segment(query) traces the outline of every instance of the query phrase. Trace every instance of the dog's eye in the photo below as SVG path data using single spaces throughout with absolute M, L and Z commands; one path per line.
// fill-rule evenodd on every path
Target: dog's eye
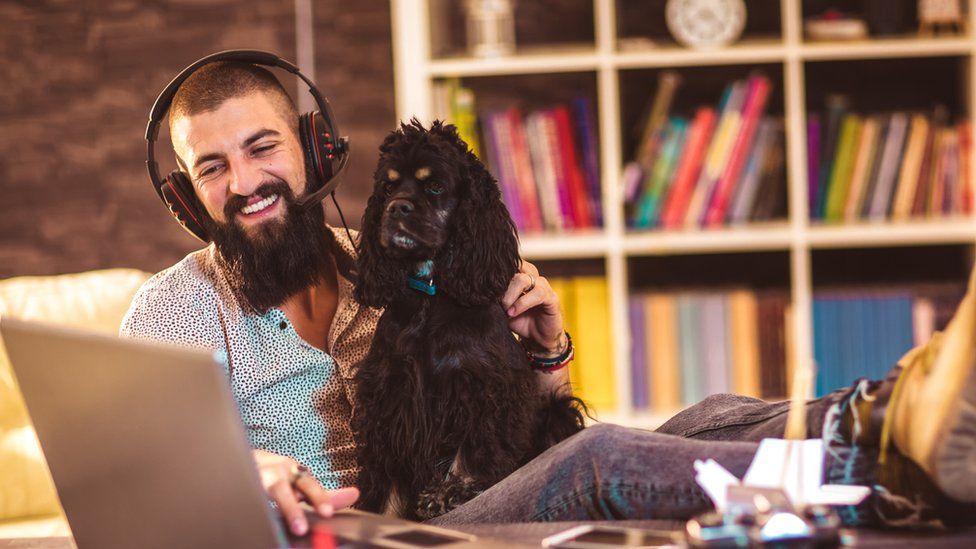
M 433 195 L 440 195 L 444 190 L 444 186 L 440 183 L 435 181 L 431 181 L 426 185 L 425 190 L 429 193 Z

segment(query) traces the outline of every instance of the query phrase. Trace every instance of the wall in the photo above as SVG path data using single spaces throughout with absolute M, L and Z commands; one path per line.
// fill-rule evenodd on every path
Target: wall
M 158 0 L 151 2 L 131 0 L 0 0 L 0 215 L 0 276 L 61 273 L 111 267 L 133 267 L 157 272 L 201 245 L 171 220 L 148 183 L 145 171 L 145 127 L 150 106 L 158 93 L 180 69 L 206 54 L 229 48 L 267 49 L 293 60 L 295 56 L 295 10 L 293 0 Z M 353 158 L 340 195 L 348 221 L 357 226 L 369 188 L 376 147 L 395 122 L 389 4 L 387 0 L 313 0 L 317 84 L 329 98 L 343 132 L 353 140 Z M 157 150 L 164 172 L 173 168 L 166 139 Z

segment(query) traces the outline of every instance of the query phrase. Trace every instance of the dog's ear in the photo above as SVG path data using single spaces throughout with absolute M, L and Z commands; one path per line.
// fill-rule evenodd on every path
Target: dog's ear
M 357 265 L 358 277 L 354 293 L 357 301 L 364 305 L 377 308 L 384 307 L 391 303 L 396 295 L 406 287 L 407 274 L 400 261 L 391 261 L 385 257 L 386 252 L 380 242 L 380 230 L 385 201 L 381 174 L 383 164 L 382 159 L 374 175 L 374 187 L 363 216 L 359 238 Z M 392 132 L 384 141 L 380 148 L 381 159 L 404 138 L 402 132 Z
M 438 285 L 459 302 L 471 305 L 483 305 L 500 299 L 518 268 L 520 262 L 515 226 L 504 204 L 496 181 L 481 162 L 460 139 L 454 126 L 435 124 L 430 131 L 454 143 L 460 156 L 458 191 L 459 203 L 453 214 L 451 235 L 437 262 Z

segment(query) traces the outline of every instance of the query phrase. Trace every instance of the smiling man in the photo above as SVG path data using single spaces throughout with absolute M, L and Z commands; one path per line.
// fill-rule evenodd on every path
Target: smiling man
M 325 516 L 357 499 L 355 445 L 349 424 L 356 404 L 351 388 L 355 366 L 368 352 L 380 312 L 357 304 L 352 295 L 354 250 L 345 234 L 326 225 L 322 206 L 298 207 L 299 200 L 309 192 L 308 173 L 293 103 L 270 72 L 246 63 L 220 62 L 204 65 L 185 80 L 174 97 L 170 114 L 171 137 L 182 169 L 205 214 L 200 221 L 213 243 L 151 278 L 138 292 L 120 330 L 122 335 L 209 349 L 222 360 L 265 486 L 295 533 L 305 533 L 308 526 L 298 500 L 306 500 Z M 885 381 L 860 381 L 807 404 L 807 438 L 823 438 L 827 444 L 824 473 L 830 482 L 870 485 L 874 493 L 865 504 L 844 514 L 847 524 L 916 524 L 929 521 L 970 524 L 976 523 L 976 337 L 976 278 L 945 335 L 908 354 Z M 762 438 L 783 436 L 788 403 L 769 403 L 732 395 L 714 395 L 680 413 L 654 433 L 598 424 L 558 444 L 465 504 L 434 520 L 440 523 L 633 518 L 685 519 L 711 506 L 695 482 L 694 460 L 713 458 L 741 478 L 751 461 Z M 567 382 L 565 364 L 572 355 L 555 293 L 532 265 L 525 262 L 501 300 L 512 331 L 521 336 L 540 371 L 538 378 L 543 388 Z
M 202 66 L 181 85 L 170 106 L 169 127 L 177 160 L 205 214 L 199 219 L 212 243 L 150 279 L 138 292 L 121 327 L 121 335 L 203 348 L 214 351 L 222 359 L 266 488 L 296 533 L 303 533 L 308 525 L 297 501 L 305 499 L 325 515 L 356 500 L 354 444 L 349 425 L 353 404 L 350 392 L 352 368 L 368 352 L 379 311 L 359 306 L 352 297 L 354 250 L 346 234 L 325 224 L 323 205 L 299 206 L 299 199 L 307 193 L 310 179 L 298 130 L 298 114 L 291 99 L 269 71 L 246 63 L 220 62 Z M 556 295 L 532 264 L 525 263 L 501 302 L 511 316 L 512 330 L 526 338 L 528 348 L 544 359 L 562 353 L 567 345 Z M 566 370 L 553 375 L 539 373 L 541 386 L 566 383 Z

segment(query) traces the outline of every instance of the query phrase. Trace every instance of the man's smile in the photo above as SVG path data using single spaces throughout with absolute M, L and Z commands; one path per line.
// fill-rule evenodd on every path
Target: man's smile
M 275 194 L 265 197 L 252 197 L 247 205 L 239 210 L 239 216 L 244 219 L 250 220 L 254 220 L 266 217 L 270 215 L 277 210 L 276 206 L 280 201 L 280 195 Z

